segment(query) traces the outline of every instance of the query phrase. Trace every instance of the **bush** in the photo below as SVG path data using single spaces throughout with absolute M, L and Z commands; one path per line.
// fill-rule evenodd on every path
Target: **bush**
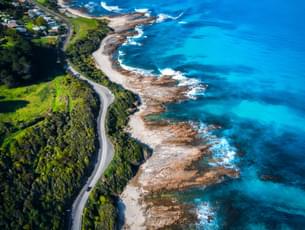
M 106 35 L 108 31 L 105 23 L 101 22 L 99 29 L 90 31 L 90 35 L 77 41 L 70 46 L 67 51 L 70 61 L 87 77 L 109 88 L 115 96 L 115 101 L 111 106 L 108 113 L 107 127 L 108 133 L 115 149 L 115 154 L 113 159 L 109 166 L 95 188 L 91 193 L 90 197 L 86 206 L 83 218 L 83 229 L 115 229 L 117 221 L 117 215 L 115 205 L 118 196 L 123 190 L 127 183 L 135 174 L 139 166 L 144 161 L 144 147 L 139 143 L 128 135 L 124 130 L 128 122 L 128 118 L 135 109 L 135 103 L 137 100 L 137 96 L 118 85 L 111 82 L 101 71 L 96 68 L 92 59 L 92 53 L 97 50 L 102 40 Z

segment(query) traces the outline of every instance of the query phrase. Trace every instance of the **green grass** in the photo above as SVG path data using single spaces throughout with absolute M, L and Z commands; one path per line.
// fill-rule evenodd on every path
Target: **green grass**
M 44 5 L 45 4 L 49 1 L 46 0 L 36 0 L 36 2 L 37 2 Z
M 26 28 L 31 31 L 33 30 L 34 25 L 33 21 L 28 21 L 25 25 Z
M 1 107 L 0 114 L 0 122 L 8 122 L 17 125 L 18 123 L 27 122 L 46 115 L 49 111 L 64 111 L 69 104 L 75 104 L 73 103 L 68 103 L 70 95 L 68 87 L 64 84 L 65 76 L 57 76 L 54 80 L 47 82 L 14 88 L 9 88 L 5 86 L 0 86 L 0 103 Z
M 49 46 L 52 45 L 50 46 L 54 45 L 53 46 L 57 44 L 58 38 L 57 36 L 45 36 L 47 37 L 42 37 L 31 40 L 36 44 L 42 46 Z
M 14 47 L 15 43 L 14 39 L 13 38 L 9 36 L 6 36 L 0 40 L 0 43 L 3 48 L 7 48 Z
M 73 26 L 74 32 L 73 36 L 70 42 L 70 45 L 81 39 L 85 38 L 88 34 L 89 31 L 97 29 L 99 25 L 99 21 L 94 19 L 90 19 L 79 17 L 75 18 L 70 19 L 71 22 Z

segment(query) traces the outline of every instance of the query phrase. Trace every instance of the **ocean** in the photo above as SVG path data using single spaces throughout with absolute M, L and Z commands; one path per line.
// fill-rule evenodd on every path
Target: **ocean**
M 192 89 L 188 94 L 189 100 L 167 106 L 167 110 L 161 117 L 179 121 L 188 121 L 198 124 L 202 134 L 212 145 L 212 156 L 208 159 L 203 159 L 201 163 L 206 167 L 222 166 L 239 170 L 241 176 L 236 179 L 227 178 L 221 183 L 205 188 L 198 188 L 178 193 L 181 202 L 193 204 L 198 208 L 200 219 L 197 224 L 197 229 L 304 229 L 305 223 L 305 63 L 305 2 L 301 0 L 261 0 L 253 1 L 231 0 L 169 0 L 165 1 L 157 0 L 146 1 L 140 0 L 93 1 L 87 0 L 71 0 L 70 5 L 76 8 L 84 8 L 92 15 L 117 14 L 137 11 L 157 16 L 157 22 L 152 25 L 137 28 L 138 36 L 129 39 L 119 50 L 118 58 L 123 67 L 149 75 L 173 74 L 181 85 L 189 85 Z M 222 127 L 207 134 L 205 127 L 212 124 Z

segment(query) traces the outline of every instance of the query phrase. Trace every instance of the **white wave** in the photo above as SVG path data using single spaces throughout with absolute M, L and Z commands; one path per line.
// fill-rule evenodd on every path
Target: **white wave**
M 140 46 L 143 45 L 136 40 L 142 37 L 143 37 L 144 33 L 143 28 L 142 26 L 136 26 L 135 30 L 136 32 L 136 34 L 132 36 L 128 36 L 126 42 L 123 43 L 123 45 L 136 45 Z
M 184 12 L 181 13 L 177 16 L 176 17 L 166 14 L 160 13 L 162 14 L 158 14 L 156 22 L 159 23 L 163 22 L 169 19 L 174 20 L 176 20 L 183 16 Z
M 123 58 L 125 55 L 126 54 L 122 51 L 119 51 L 118 56 L 118 61 L 120 65 L 123 69 L 137 73 L 145 76 L 149 76 L 153 75 L 153 70 L 147 70 L 139 68 L 128 66 L 124 64 L 123 63 Z
M 204 202 L 197 205 L 197 215 L 199 222 L 198 226 L 197 224 L 197 229 L 201 229 L 203 227 L 208 230 L 213 229 L 218 229 L 217 221 L 216 218 L 216 214 L 215 212 L 208 202 Z
M 230 145 L 226 138 L 222 137 L 220 138 L 213 134 L 214 133 L 212 132 L 222 127 L 216 125 L 210 124 L 212 125 L 208 125 L 202 122 L 198 123 L 191 123 L 192 127 L 193 127 L 197 130 L 199 134 L 202 139 L 206 140 L 207 144 L 211 145 L 212 146 L 208 149 L 211 151 L 211 158 L 208 164 L 213 167 L 224 166 L 222 167 L 238 170 L 236 163 L 239 161 L 236 157 L 236 148 Z
M 212 161 L 208 163 L 211 166 L 222 166 L 228 168 L 236 168 L 235 164 L 236 160 L 236 149 L 230 145 L 226 139 L 224 138 L 213 138 L 213 136 L 211 136 L 210 143 L 212 146 L 210 149 L 212 153 Z
M 151 13 L 152 12 L 148 10 L 150 9 L 145 8 L 141 8 L 137 9 L 136 7 L 135 12 L 141 13 L 145 13 L 143 14 L 147 17 L 150 17 Z
M 182 24 L 187 24 L 187 22 L 185 21 L 180 21 L 177 23 Z
M 98 5 L 94 2 L 89 2 L 83 6 L 91 13 L 95 10 L 93 9 Z
M 191 88 L 187 93 L 187 96 L 190 98 L 195 100 L 198 96 L 202 96 L 205 95 L 206 86 L 202 84 L 199 84 L 199 85 L 192 87 Z
M 193 78 L 189 78 L 183 75 L 183 73 L 179 71 L 176 71 L 170 68 L 164 68 L 166 69 L 159 70 L 161 74 L 161 76 L 172 76 L 172 78 L 178 81 L 178 86 L 188 86 L 190 90 L 188 91 L 186 95 L 191 99 L 195 99 L 199 96 L 204 94 L 206 87 L 206 85 L 204 85 L 198 80 Z
M 161 75 L 166 76 L 173 76 L 171 77 L 179 82 L 178 85 L 181 86 L 191 86 L 198 85 L 200 82 L 197 80 L 192 78 L 188 78 L 184 76 L 182 72 L 173 70 L 174 69 L 168 68 L 167 68 L 160 70 L 161 74 Z
M 104 2 L 101 2 L 101 7 L 102 7 L 106 10 L 110 12 L 120 12 L 122 9 L 117 6 L 110 6 L 106 4 L 108 3 Z

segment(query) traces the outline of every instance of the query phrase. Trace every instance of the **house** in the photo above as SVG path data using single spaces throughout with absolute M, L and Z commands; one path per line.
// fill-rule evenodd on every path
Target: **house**
M 51 17 L 47 16 L 43 16 L 44 20 L 49 23 L 50 22 L 54 21 Z
M 39 26 L 39 29 L 42 31 L 46 30 L 48 28 L 45 26 Z
M 34 9 L 30 9 L 29 11 L 28 9 L 28 14 L 30 18 L 32 18 L 36 17 L 36 13 L 35 13 Z
M 48 26 L 51 27 L 59 26 L 58 25 L 53 19 L 52 21 L 48 22 Z
M 11 3 L 14 7 L 18 7 L 20 5 L 19 2 L 13 2 Z
M 17 26 L 16 20 L 9 20 L 7 23 L 7 27 L 12 28 L 16 28 Z
M 22 26 L 18 26 L 17 25 L 16 30 L 21 33 L 26 33 L 27 31 L 28 30 L 24 27 Z
M 37 9 L 35 8 L 33 9 L 28 10 L 28 14 L 30 18 L 33 18 L 38 17 L 43 15 L 43 13 Z

